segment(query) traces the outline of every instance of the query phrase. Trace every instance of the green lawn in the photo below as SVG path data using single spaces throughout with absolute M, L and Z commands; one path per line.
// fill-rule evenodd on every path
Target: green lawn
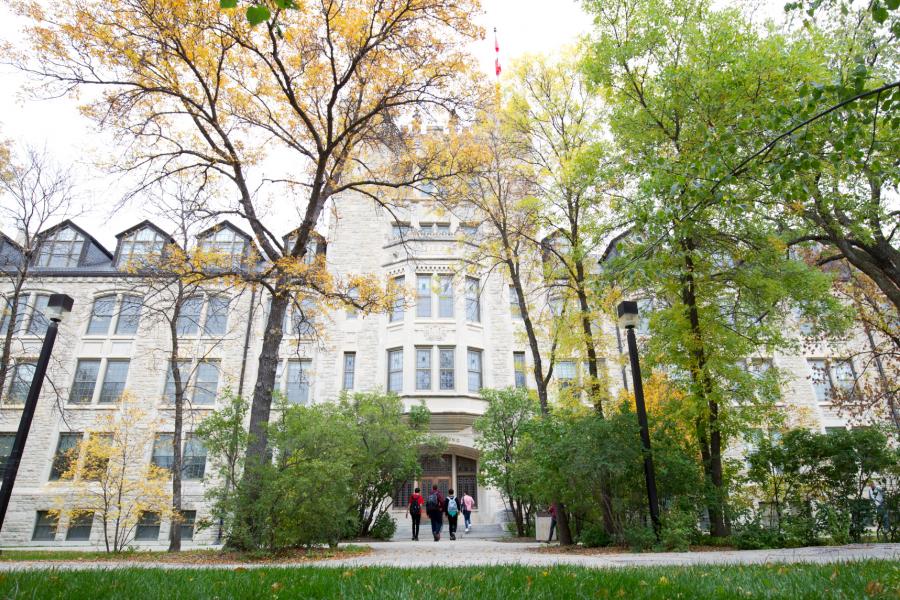
M 866 561 L 831 565 L 783 565 L 732 567 L 679 567 L 594 570 L 572 567 L 535 568 L 521 567 L 489 567 L 406 569 L 386 568 L 287 568 L 183 570 L 135 569 L 122 570 L 9 572 L 0 574 L 0 598 L 57 598 L 70 600 L 112 598 L 153 598 L 169 600 L 184 598 L 252 599 L 261 598 L 454 598 L 458 600 L 562 598 L 692 599 L 697 598 L 898 598 L 900 593 L 900 562 Z M 450 560 L 465 560 L 458 555 Z

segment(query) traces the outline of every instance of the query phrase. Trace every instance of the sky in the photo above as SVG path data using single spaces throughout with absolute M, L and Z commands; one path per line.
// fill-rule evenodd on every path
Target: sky
M 115 234 L 149 216 L 135 205 L 113 210 L 126 186 L 105 173 L 94 164 L 109 150 L 110 139 L 78 112 L 77 102 L 70 98 L 47 100 L 30 99 L 24 92 L 25 76 L 9 67 L 0 66 L 0 137 L 11 140 L 14 146 L 44 148 L 57 163 L 72 166 L 78 182 L 78 197 L 85 210 L 75 220 L 112 250 Z M 501 66 L 505 66 L 524 53 L 551 52 L 562 46 L 576 43 L 580 36 L 590 31 L 591 21 L 575 0 L 483 0 L 483 14 L 475 19 L 486 31 L 485 39 L 473 45 L 472 52 L 476 55 L 486 74 L 493 78 L 495 57 L 493 29 L 497 29 Z M 0 5 L 0 41 L 20 42 L 22 20 L 10 12 L 8 2 Z M 7 224 L 0 224 L 8 234 Z

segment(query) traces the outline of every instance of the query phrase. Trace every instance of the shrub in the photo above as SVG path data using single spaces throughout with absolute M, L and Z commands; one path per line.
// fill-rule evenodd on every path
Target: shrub
M 397 525 L 393 518 L 387 513 L 381 513 L 375 521 L 370 530 L 370 537 L 381 540 L 390 540 L 394 535 L 397 529 Z
M 586 547 L 602 547 L 609 546 L 613 540 L 605 530 L 601 524 L 591 523 L 582 528 L 578 538 L 579 543 Z
M 662 524 L 660 539 L 660 544 L 664 549 L 672 551 L 688 551 L 691 544 L 698 538 L 697 519 L 693 514 L 683 511 L 671 511 L 665 517 Z
M 637 525 L 626 528 L 622 534 L 626 543 L 633 552 L 641 552 L 651 549 L 657 542 L 656 535 L 651 527 Z

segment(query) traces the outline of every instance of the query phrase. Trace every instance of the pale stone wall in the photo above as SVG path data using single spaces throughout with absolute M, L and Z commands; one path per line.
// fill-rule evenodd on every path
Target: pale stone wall
M 317 341 L 285 339 L 280 352 L 283 359 L 311 359 L 310 401 L 333 402 L 342 390 L 344 352 L 356 352 L 355 390 L 386 389 L 388 349 L 403 348 L 403 387 L 400 394 L 408 407 L 423 401 L 433 415 L 433 427 L 447 438 L 450 452 L 477 459 L 471 422 L 486 409 L 478 393 L 468 391 L 466 348 L 481 349 L 483 386 L 496 388 L 514 385 L 513 352 L 525 352 L 528 365 L 532 362 L 520 321 L 511 316 L 507 282 L 499 270 L 487 276 L 473 271 L 465 260 L 468 246 L 457 241 L 458 219 L 420 201 L 398 211 L 401 219 L 415 226 L 423 222 L 450 222 L 452 235 L 423 238 L 413 234 L 405 244 L 390 235 L 395 217 L 366 198 L 346 196 L 336 202 L 328 235 L 327 265 L 337 277 L 368 273 L 387 279 L 403 274 L 407 286 L 414 289 L 416 273 L 450 274 L 454 277 L 454 318 L 416 318 L 413 296 L 401 321 L 390 323 L 387 314 L 351 317 L 342 309 L 317 317 Z M 88 430 L 109 406 L 72 406 L 66 402 L 78 358 L 130 358 L 127 388 L 148 411 L 148 427 L 161 432 L 171 431 L 172 411 L 162 401 L 169 341 L 167 326 L 144 315 L 136 336 L 89 336 L 85 334 L 94 298 L 110 292 L 121 293 L 141 287 L 139 282 L 114 275 L 35 278 L 26 286 L 29 291 L 69 293 L 75 300 L 74 312 L 63 322 L 46 384 L 41 397 L 0 541 L 4 545 L 44 546 L 48 542 L 31 542 L 36 510 L 50 509 L 69 484 L 47 481 L 60 432 Z M 268 298 L 250 289 L 217 290 L 233 297 L 227 334 L 220 338 L 196 337 L 183 345 L 182 354 L 221 361 L 220 391 L 227 386 L 238 392 L 242 365 L 244 369 L 243 394 L 250 396 L 255 379 Z M 861 339 L 853 338 L 846 348 L 814 347 L 774 356 L 774 364 L 791 374 L 785 388 L 785 410 L 792 424 L 821 429 L 848 424 L 845 418 L 816 402 L 807 357 L 848 356 Z M 602 323 L 602 345 L 607 348 L 607 373 L 613 397 L 622 389 L 625 360 L 621 355 L 614 323 Z M 496 490 L 479 489 L 479 504 L 474 524 L 495 524 L 506 520 L 503 502 Z M 432 346 L 432 391 L 415 390 L 415 348 Z M 438 391 L 438 347 L 455 347 L 455 390 Z M 482 289 L 480 322 L 466 322 L 464 284 L 466 275 L 480 277 Z M 184 482 L 184 508 L 197 510 L 198 520 L 208 515 L 201 481 Z M 0 409 L 0 432 L 15 432 L 21 409 L 4 404 Z M 13 351 L 16 356 L 36 358 L 41 340 L 26 336 L 19 338 Z M 192 431 L 211 407 L 196 408 L 187 415 L 185 431 Z M 212 544 L 217 533 L 214 527 L 195 535 L 195 544 Z M 164 520 L 157 545 L 165 545 L 169 524 Z M 64 541 L 66 524 L 60 524 L 56 544 L 78 544 Z M 100 524 L 95 521 L 91 541 L 100 543 Z M 530 387 L 534 385 L 530 365 L 526 370 Z M 249 325 L 249 347 L 244 351 L 244 339 Z M 145 460 L 149 463 L 152 449 L 147 446 Z M 136 546 L 155 545 L 139 541 Z

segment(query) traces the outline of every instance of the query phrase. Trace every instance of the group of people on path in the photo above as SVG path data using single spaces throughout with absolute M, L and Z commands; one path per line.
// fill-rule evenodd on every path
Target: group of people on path
M 450 539 L 455 541 L 459 514 L 463 514 L 465 531 L 468 534 L 471 530 L 471 513 L 474 506 L 474 498 L 466 492 L 460 499 L 456 497 L 453 489 L 449 489 L 446 498 L 441 494 L 437 485 L 433 485 L 429 495 L 426 499 L 420 492 L 420 488 L 416 488 L 410 498 L 409 503 L 408 514 L 412 520 L 412 541 L 418 541 L 421 518 L 423 512 L 427 515 L 431 522 L 432 531 L 435 543 L 440 540 L 443 526 L 443 515 L 447 515 Z

